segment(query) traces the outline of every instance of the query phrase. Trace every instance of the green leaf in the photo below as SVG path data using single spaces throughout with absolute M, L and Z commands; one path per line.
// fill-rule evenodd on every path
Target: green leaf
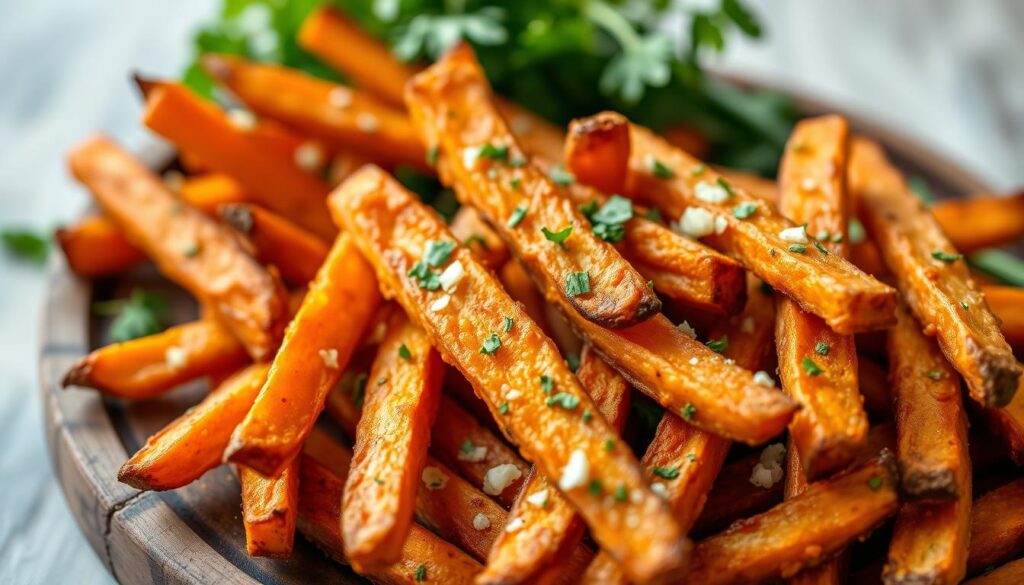
M 685 420 L 689 421 L 693 420 L 693 419 L 696 414 L 697 410 L 695 406 L 687 402 L 682 408 L 680 412 L 681 417 Z
M 745 202 L 736 206 L 733 210 L 733 216 L 739 219 L 746 219 L 753 215 L 757 211 L 758 207 L 757 203 L 753 202 Z
M 408 271 L 407 275 L 414 278 L 417 282 L 418 286 L 422 289 L 430 291 L 435 291 L 441 288 L 439 274 L 431 270 L 426 261 L 422 260 L 413 265 Z
M 428 241 L 424 255 L 424 260 L 430 267 L 438 267 L 447 262 L 456 245 L 454 241 L 445 240 Z
M 825 371 L 809 357 L 804 357 L 801 363 L 804 370 L 808 375 L 813 376 L 817 376 L 823 373 Z
M 654 33 L 642 39 L 633 47 L 624 47 L 622 52 L 613 57 L 604 70 L 599 82 L 599 88 L 603 93 L 620 98 L 628 104 L 636 104 L 642 99 L 648 87 L 665 87 L 671 78 L 671 62 L 673 58 L 673 45 L 670 39 L 660 34 Z
M 722 12 L 730 18 L 737 26 L 741 30 L 749 36 L 755 38 L 760 38 L 762 31 L 760 25 L 752 13 L 738 0 L 723 0 L 721 6 Z
M 678 478 L 679 474 L 679 466 L 667 467 L 656 466 L 652 469 L 652 473 L 655 475 L 665 479 L 674 479 Z
M 117 300 L 100 302 L 93 304 L 93 312 L 99 315 L 116 315 L 110 327 L 109 333 L 113 342 L 123 342 L 161 332 L 166 328 L 165 320 L 168 309 L 167 300 L 162 295 L 144 290 L 134 289 L 127 300 Z
M 970 265 L 1005 284 L 1018 287 L 1024 287 L 1024 261 L 1004 251 L 996 249 L 988 249 L 971 254 L 968 260 Z
M 575 176 L 570 172 L 560 166 L 556 165 L 549 170 L 549 177 L 556 185 L 563 186 L 567 186 L 572 185 L 575 181 Z
M 26 229 L 14 228 L 4 228 L 0 233 L 0 238 L 6 251 L 16 258 L 41 265 L 45 263 L 51 245 L 49 235 Z
M 495 354 L 502 344 L 500 339 L 496 333 L 493 333 L 485 339 L 480 350 L 481 354 L 491 355 Z
M 566 278 L 566 295 L 573 297 L 590 292 L 590 280 L 588 270 L 581 272 L 571 272 Z
M 524 202 L 517 206 L 513 211 L 507 223 L 508 227 L 513 228 L 519 225 L 526 216 L 528 208 L 528 204 Z
M 503 319 L 503 331 L 506 333 L 510 332 L 513 326 L 514 322 L 513 318 L 506 316 Z
M 546 403 L 547 406 L 559 406 L 567 410 L 573 410 L 580 404 L 580 400 L 576 395 L 561 392 L 547 398 Z
M 546 227 L 542 227 L 541 230 L 546 239 L 564 248 L 565 246 L 565 242 L 572 233 L 573 227 L 570 225 L 556 232 L 551 231 Z
M 723 337 L 717 340 L 710 340 L 706 342 L 706 346 L 713 351 L 717 353 L 721 353 L 725 351 L 728 347 L 728 336 L 723 335 Z
M 934 251 L 930 254 L 933 258 L 941 261 L 947 263 L 951 263 L 955 262 L 959 260 L 963 257 L 962 254 L 952 254 L 941 251 Z
M 827 342 L 823 341 L 818 341 L 815 346 L 815 352 L 820 355 L 825 356 L 829 354 L 830 350 L 830 346 Z
M 612 224 L 619 224 L 624 223 L 633 217 L 633 212 L 632 201 L 626 198 L 617 195 L 613 195 L 595 212 L 591 215 L 590 220 L 595 223 Z
M 413 357 L 411 352 L 406 344 L 402 343 L 399 348 L 398 353 L 400 358 L 406 361 L 411 361 Z

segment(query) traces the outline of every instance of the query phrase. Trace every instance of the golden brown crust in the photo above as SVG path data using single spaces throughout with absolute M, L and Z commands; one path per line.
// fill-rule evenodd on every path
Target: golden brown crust
M 220 218 L 243 234 L 252 245 L 258 260 L 264 264 L 274 266 L 286 281 L 294 286 L 304 286 L 312 280 L 323 263 L 329 250 L 328 244 L 320 238 L 302 229 L 283 218 L 254 204 L 238 203 L 219 206 L 217 212 Z
M 966 381 L 972 397 L 984 406 L 999 407 L 1006 405 L 1016 392 L 1021 371 L 982 294 L 970 275 L 965 261 L 961 259 L 932 216 L 909 190 L 901 174 L 889 164 L 880 146 L 864 139 L 856 139 L 852 145 L 850 187 L 858 206 L 858 212 L 868 232 L 881 251 L 886 264 L 894 275 L 907 303 L 925 327 L 925 333 L 936 337 L 944 354 Z
M 954 244 L 957 250 L 967 253 L 988 247 L 999 246 L 1016 240 L 1024 236 L 1024 191 L 1007 196 L 993 195 L 977 195 L 963 199 L 942 201 L 932 206 L 931 211 L 943 232 Z
M 643 277 L 624 260 L 611 245 L 597 238 L 587 227 L 588 223 L 573 203 L 559 194 L 555 184 L 529 161 L 519 166 L 511 161 L 525 160 L 524 152 L 494 106 L 489 86 L 468 45 L 463 45 L 450 52 L 432 67 L 412 79 L 407 91 L 407 100 L 413 119 L 425 143 L 439 147 L 442 166 L 440 176 L 443 183 L 453 186 L 460 201 L 475 208 L 501 236 L 514 256 L 524 263 L 535 279 L 542 281 L 547 294 L 555 293 L 587 319 L 606 327 L 623 327 L 643 321 L 661 310 L 660 302 Z M 547 240 L 544 229 L 554 232 L 571 229 L 569 236 L 560 244 Z M 590 290 L 581 292 L 570 284 L 570 278 L 584 272 Z M 482 156 L 477 149 L 488 147 L 506 149 L 504 155 Z
M 1024 479 L 1019 479 L 981 496 L 974 503 L 971 515 L 970 546 L 967 563 L 967 574 L 975 574 L 988 567 L 1000 564 L 1018 556 L 1024 549 Z
M 560 488 L 588 523 L 596 540 L 621 561 L 636 580 L 649 580 L 675 574 L 685 562 L 686 542 L 662 501 L 647 488 L 636 460 L 624 446 L 607 450 L 604 441 L 617 435 L 601 416 L 582 417 L 583 411 L 596 409 L 549 340 L 466 248 L 456 246 L 440 271 L 458 262 L 464 275 L 448 292 L 423 290 L 408 270 L 421 258 L 428 241 L 453 240 L 438 217 L 379 169 L 366 166 L 331 195 L 330 205 L 336 221 L 342 222 L 376 270 L 384 287 L 391 292 L 413 320 L 419 323 L 446 361 L 460 370 L 485 402 L 504 432 L 546 476 L 563 478 Z M 624 488 L 630 497 L 607 506 L 604 499 L 590 495 L 589 480 L 598 479 L 605 494 Z M 650 527 L 642 532 L 628 529 L 629 518 L 644 518 Z M 555 403 L 541 389 L 541 375 L 550 377 Z M 589 473 L 566 473 L 571 458 L 577 461 L 569 469 L 579 469 L 584 458 Z M 436 301 L 447 294 L 447 304 L 433 311 Z
M 288 558 L 292 551 L 298 504 L 299 460 L 295 459 L 277 476 L 268 478 L 244 466 L 238 468 L 238 472 L 242 493 L 243 522 L 246 536 L 247 551 L 249 555 L 276 558 Z

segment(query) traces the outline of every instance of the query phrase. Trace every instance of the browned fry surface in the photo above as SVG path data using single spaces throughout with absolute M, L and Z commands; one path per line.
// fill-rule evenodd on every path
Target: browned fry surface
M 814 236 L 800 237 L 787 231 L 797 225 L 737 185 L 732 185 L 703 163 L 674 147 L 647 129 L 632 125 L 619 114 L 603 113 L 586 119 L 574 121 L 570 129 L 570 166 L 580 180 L 612 192 L 620 192 L 658 208 L 669 217 L 680 219 L 680 229 L 706 238 L 707 243 L 736 259 L 770 285 L 795 300 L 804 310 L 820 316 L 836 331 L 848 333 L 884 328 L 892 323 L 896 297 L 894 290 L 862 272 L 836 254 L 826 254 L 816 248 Z M 708 216 L 709 227 L 718 222 L 710 232 L 696 222 L 690 227 L 684 215 L 688 208 L 693 216 Z
M 213 306 L 222 320 L 240 340 L 255 360 L 267 360 L 279 342 L 286 312 L 285 293 L 280 281 L 244 252 L 227 228 L 218 224 L 198 210 L 184 204 L 154 175 L 141 163 L 106 138 L 95 137 L 78 146 L 71 154 L 69 163 L 74 175 L 89 188 L 102 208 L 155 263 L 166 276 L 189 291 L 198 299 Z
M 582 412 L 597 410 L 550 341 L 507 294 L 490 272 L 481 266 L 466 248 L 457 247 L 432 269 L 444 274 L 462 274 L 461 278 L 446 277 L 447 291 L 421 289 L 420 282 L 429 282 L 409 274 L 415 263 L 422 261 L 427 243 L 453 240 L 440 219 L 379 169 L 366 167 L 341 186 L 330 198 L 331 210 L 370 261 L 384 286 L 425 331 L 446 361 L 459 369 L 486 403 L 504 432 L 547 477 L 559 478 L 559 487 L 586 519 L 596 540 L 621 561 L 633 578 L 643 581 L 676 573 L 684 563 L 685 541 L 663 502 L 647 489 L 638 463 L 626 449 L 604 450 L 604 441 L 617 435 L 601 416 L 583 417 Z M 606 492 L 624 488 L 631 495 L 622 502 L 591 496 L 595 479 Z M 548 376 L 552 384 L 552 400 L 541 390 L 542 376 Z M 635 531 L 642 518 L 651 529 Z
M 858 205 L 858 212 L 869 234 L 880 249 L 886 264 L 895 277 L 907 303 L 924 326 L 926 334 L 935 336 L 944 354 L 966 381 L 972 397 L 983 405 L 991 407 L 1006 405 L 1015 393 L 1021 372 L 1013 355 L 967 266 L 919 199 L 909 190 L 901 173 L 891 166 L 880 146 L 864 139 L 855 139 L 851 153 L 850 184 L 851 192 Z
M 645 320 L 660 311 L 660 301 L 646 285 L 646 280 L 622 258 L 611 245 L 599 239 L 588 230 L 586 220 L 571 201 L 559 195 L 555 184 L 529 161 L 493 104 L 490 88 L 470 48 L 465 44 L 450 52 L 433 66 L 415 77 L 407 89 L 407 104 L 425 143 L 439 149 L 441 160 L 440 175 L 443 182 L 454 187 L 460 201 L 477 209 L 497 231 L 515 256 L 525 264 L 535 278 L 544 283 L 544 290 L 561 298 L 587 319 L 605 326 L 619 327 Z M 568 283 L 574 273 L 586 273 L 587 284 L 583 292 Z M 543 229 L 555 234 L 567 229 L 573 230 L 561 244 L 549 240 Z
M 990 566 L 1005 562 L 1019 555 L 1024 549 L 1024 479 L 1014 481 L 984 495 L 974 502 L 971 517 L 970 546 L 967 564 L 968 574 L 974 574 Z
M 243 521 L 246 535 L 247 551 L 252 556 L 287 558 L 291 553 L 293 544 L 298 502 L 299 461 L 297 457 L 277 476 L 268 478 L 244 466 L 238 468 L 239 479 L 242 490 L 242 499 Z

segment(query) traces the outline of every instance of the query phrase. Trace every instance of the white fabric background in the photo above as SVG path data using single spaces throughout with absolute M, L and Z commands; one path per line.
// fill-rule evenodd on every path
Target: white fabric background
M 898 127 L 932 144 L 1001 189 L 1024 185 L 1024 64 L 1024 3 L 1013 0 L 863 0 L 754 0 L 770 35 L 761 43 L 731 43 L 730 53 L 715 66 L 799 87 Z M 212 2 L 181 0 L 172 3 L 113 0 L 24 2 L 0 0 L 0 141 L 0 225 L 23 224 L 45 227 L 75 217 L 87 200 L 66 175 L 62 156 L 75 141 L 99 129 L 134 147 L 148 139 L 136 122 L 140 108 L 128 77 L 132 69 L 173 76 L 188 58 L 190 29 L 214 9 Z M 45 284 L 40 271 L 0 256 L 0 446 L 0 575 L 0 583 L 107 583 L 111 579 L 78 532 L 50 470 L 45 450 L 36 374 L 36 328 Z

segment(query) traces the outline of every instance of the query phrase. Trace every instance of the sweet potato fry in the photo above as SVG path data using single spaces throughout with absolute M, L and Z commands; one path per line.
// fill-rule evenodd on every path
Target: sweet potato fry
M 379 169 L 367 166 L 341 186 L 330 198 L 331 211 L 376 269 L 385 289 L 393 293 L 408 315 L 422 327 L 447 361 L 459 369 L 487 404 L 501 428 L 545 476 L 559 478 L 559 487 L 586 519 L 596 540 L 621 561 L 631 577 L 641 582 L 676 573 L 684 563 L 685 541 L 663 503 L 645 486 L 638 463 L 625 448 L 605 450 L 604 441 L 617 435 L 601 416 L 583 417 L 578 413 L 597 410 L 548 339 L 465 247 L 443 245 L 453 239 L 437 216 Z M 602 500 L 586 493 L 599 488 L 630 494 L 625 500 L 606 507 Z M 642 531 L 628 530 L 629 517 L 647 519 L 649 528 Z M 543 394 L 544 379 L 551 381 L 552 395 Z M 562 448 L 548 449 L 553 442 Z M 442 282 L 432 287 L 433 278 Z
M 897 292 L 867 275 L 837 255 L 816 249 L 821 243 L 739 187 L 729 183 L 704 164 L 670 145 L 646 129 L 633 126 L 619 114 L 603 113 L 571 124 L 567 148 L 569 166 L 579 179 L 608 192 L 618 192 L 649 203 L 679 221 L 680 228 L 692 235 L 707 236 L 707 243 L 738 260 L 763 280 L 795 300 L 803 310 L 819 316 L 838 332 L 846 334 L 883 328 L 892 324 Z
M 1000 329 L 1009 344 L 1017 348 L 1024 348 L 1024 289 L 1014 287 L 987 285 L 982 287 L 986 302 L 1000 323 Z
M 1009 404 L 1002 408 L 983 409 L 983 415 L 989 422 L 990 427 L 997 434 L 1006 446 L 1010 456 L 1014 463 L 1019 466 L 1024 465 L 1024 392 L 1019 388 L 1017 393 Z M 1020 383 L 1024 388 L 1024 377 Z
M 696 428 L 672 412 L 665 412 L 654 435 L 640 462 L 647 471 L 649 482 L 660 486 L 659 491 L 669 503 L 675 517 L 685 531 L 689 531 L 700 514 L 716 479 L 719 475 L 731 444 L 729 440 Z M 743 312 L 724 321 L 713 329 L 711 338 L 732 340 L 722 353 L 746 369 L 757 369 L 769 349 L 774 326 L 775 314 L 773 300 L 759 291 L 757 279 L 749 278 L 750 298 Z M 599 582 L 607 585 L 626 582 L 625 577 L 610 556 L 601 551 L 584 575 L 584 582 Z M 744 470 L 746 484 L 753 464 L 749 464 Z M 773 498 L 764 508 L 778 501 Z
M 295 458 L 279 475 L 272 477 L 265 477 L 253 470 L 239 465 L 238 473 L 242 491 L 242 498 L 243 521 L 246 535 L 247 553 L 252 556 L 287 558 L 291 554 L 294 537 L 298 502 L 299 459 Z
M 975 574 L 990 566 L 1000 564 L 1018 556 L 1024 549 L 1024 479 L 1019 479 L 994 490 L 975 500 L 971 513 L 971 523 L 967 569 L 968 574 Z
M 217 321 L 201 320 L 173 327 L 163 332 L 121 343 L 112 344 L 93 351 L 77 362 L 65 375 L 63 386 L 80 386 L 94 388 L 108 395 L 131 399 L 143 399 L 154 398 L 184 383 L 214 373 L 237 369 L 247 362 L 245 350 L 233 336 Z
M 489 225 L 483 220 L 478 212 L 471 207 L 463 206 L 456 213 L 449 226 L 450 231 L 462 244 L 472 249 L 481 262 L 493 270 L 498 271 L 508 259 L 509 253 L 504 243 Z
M 856 348 L 853 336 L 836 333 L 818 316 L 805 312 L 792 299 L 780 297 L 777 308 L 776 343 L 782 388 L 803 406 L 789 425 L 790 443 L 803 465 L 805 474 L 812 480 L 847 466 L 866 440 L 868 423 L 858 386 Z M 793 221 L 807 224 L 805 229 L 823 241 L 823 251 L 846 258 L 847 254 L 847 228 L 850 216 L 846 185 L 849 133 L 848 122 L 843 118 L 835 115 L 806 119 L 798 123 L 789 139 L 779 174 L 779 212 Z
M 582 348 L 579 338 L 571 329 L 566 320 L 557 310 L 546 304 L 544 298 L 520 262 L 516 260 L 506 262 L 499 273 L 499 277 L 504 287 L 511 297 L 522 305 L 527 313 L 544 331 L 555 343 L 564 355 L 577 355 Z
M 182 204 L 145 166 L 105 138 L 95 137 L 77 147 L 70 155 L 70 166 L 76 177 L 90 189 L 97 201 L 133 242 L 146 252 L 166 276 L 215 309 L 219 317 L 240 341 L 255 360 L 266 360 L 277 347 L 287 309 L 284 289 L 278 279 L 245 253 L 229 231 L 197 210 Z
M 201 402 L 147 440 L 146 444 L 121 467 L 118 474 L 119 481 L 141 490 L 168 490 L 187 485 L 221 463 L 221 456 L 232 432 L 249 410 L 265 380 L 268 369 L 267 364 L 253 364 L 231 376 Z
M 256 205 L 243 203 L 220 206 L 218 213 L 223 220 L 244 235 L 252 243 L 258 261 L 276 267 L 287 282 L 296 286 L 308 284 L 314 277 L 327 256 L 329 247 L 322 239 L 302 229 L 283 218 Z
M 721 583 L 754 582 L 793 575 L 802 568 L 818 564 L 849 543 L 867 534 L 895 512 L 898 506 L 895 465 L 890 454 L 883 455 L 827 480 L 812 484 L 800 495 L 746 521 L 736 523 L 724 532 L 697 543 L 694 549 L 692 566 L 688 578 L 691 582 L 711 585 Z
M 954 243 L 958 252 L 967 253 L 984 248 L 1006 244 L 1024 236 L 1024 191 L 1009 196 L 987 195 L 979 195 L 967 198 L 942 201 L 932 206 L 931 211 L 947 238 Z
M 971 278 L 966 265 L 919 200 L 910 191 L 899 171 L 890 165 L 881 147 L 864 139 L 856 139 L 852 145 L 850 169 L 850 188 L 866 230 L 880 249 L 883 257 L 911 309 L 924 326 L 927 333 L 935 336 L 944 354 L 966 381 L 972 397 L 984 406 L 999 407 L 1007 404 L 1016 391 L 1021 371 L 981 292 Z
M 366 575 L 379 584 L 411 585 L 418 580 L 441 583 L 470 584 L 481 566 L 477 562 L 454 546 L 441 539 L 423 527 L 413 524 L 403 546 L 400 562 L 371 572 Z M 345 477 L 336 474 L 309 456 L 303 455 L 300 463 L 301 477 L 299 482 L 298 529 L 321 550 L 336 561 L 347 565 L 343 550 L 341 515 L 341 504 L 345 481 Z
M 494 585 L 535 582 L 537 576 L 578 545 L 583 534 L 584 524 L 570 504 L 551 486 L 546 478 L 532 470 L 518 497 L 509 517 L 509 521 L 523 524 L 519 530 L 501 532 L 492 548 L 483 572 L 477 578 L 477 585 L 490 584 Z M 585 347 L 576 374 L 582 386 L 587 390 L 601 414 L 617 432 L 621 432 L 629 412 L 629 387 L 627 382 L 590 349 Z M 618 448 L 626 448 L 625 442 Z
M 343 506 L 345 551 L 350 562 L 360 571 L 397 562 L 413 516 L 414 503 L 430 441 L 430 431 L 437 411 L 444 371 L 444 365 L 423 331 L 409 321 L 402 311 L 396 310 L 387 321 L 387 332 L 378 350 L 366 388 L 363 411 L 356 430 L 355 454 L 346 485 Z
M 787 580 L 788 585 L 840 585 L 848 571 L 849 559 L 849 550 L 843 550 L 834 557 L 816 566 L 806 568 Z M 790 499 L 797 496 L 805 491 L 808 485 L 806 474 L 798 452 L 790 439 L 788 443 L 786 454 L 786 464 L 784 480 L 784 499 Z
M 383 104 L 374 97 L 356 90 L 307 75 L 296 70 L 274 65 L 256 63 L 225 55 L 207 54 L 202 57 L 203 68 L 219 83 L 223 85 L 256 113 L 278 121 L 339 150 L 350 150 L 367 155 L 374 161 L 385 166 L 407 165 L 428 171 L 427 153 L 404 111 Z
M 987 572 L 980 576 L 964 582 L 964 585 L 1015 585 L 1024 582 L 1024 559 L 1018 559 Z
M 341 234 L 337 239 L 286 333 L 281 348 L 274 359 L 266 384 L 249 413 L 233 435 L 225 454 L 229 461 L 251 467 L 265 475 L 273 475 L 281 471 L 297 453 L 324 406 L 327 394 L 334 386 L 380 302 L 380 296 L 372 269 L 360 255 L 351 238 Z
M 83 219 L 74 225 L 60 228 L 55 232 L 55 238 L 65 255 L 69 268 L 78 275 L 87 278 L 96 278 L 113 275 L 124 271 L 146 259 L 146 254 L 129 241 L 115 223 L 103 216 L 93 216 Z
M 314 426 L 302 447 L 302 455 L 311 457 L 337 475 L 347 475 L 353 454 L 350 448 L 318 426 Z
M 213 216 L 221 205 L 249 202 L 250 198 L 238 182 L 226 175 L 218 173 L 207 173 L 207 174 L 191 177 L 186 177 L 182 182 L 178 192 L 179 196 L 186 202 L 202 210 L 209 215 Z
M 408 84 L 407 103 L 424 142 L 440 150 L 443 183 L 453 185 L 461 202 L 475 207 L 504 240 L 513 254 L 524 263 L 534 279 L 543 283 L 546 294 L 557 295 L 587 319 L 604 326 L 620 327 L 643 321 L 660 310 L 660 302 L 645 280 L 608 244 L 584 228 L 586 220 L 571 202 L 559 196 L 555 183 L 526 160 L 520 147 L 493 105 L 490 89 L 469 45 L 460 45 Z
M 900 485 L 902 493 L 910 500 L 954 500 L 959 498 L 959 477 L 970 464 L 966 450 L 966 419 L 960 397 L 960 380 L 934 342 L 923 334 L 919 324 L 902 305 L 897 312 L 899 324 L 888 332 L 888 351 L 890 366 L 890 386 L 893 398 L 897 433 L 897 458 L 900 470 Z
M 331 223 L 323 202 L 329 189 L 325 183 L 296 165 L 293 158 L 286 158 L 279 152 L 265 147 L 264 141 L 251 139 L 244 127 L 234 126 L 226 114 L 180 85 L 167 83 L 154 88 L 147 100 L 143 123 L 152 130 L 165 137 L 183 150 L 195 153 L 214 170 L 228 175 L 239 183 L 254 202 L 262 205 L 321 237 L 332 239 L 336 230 Z

